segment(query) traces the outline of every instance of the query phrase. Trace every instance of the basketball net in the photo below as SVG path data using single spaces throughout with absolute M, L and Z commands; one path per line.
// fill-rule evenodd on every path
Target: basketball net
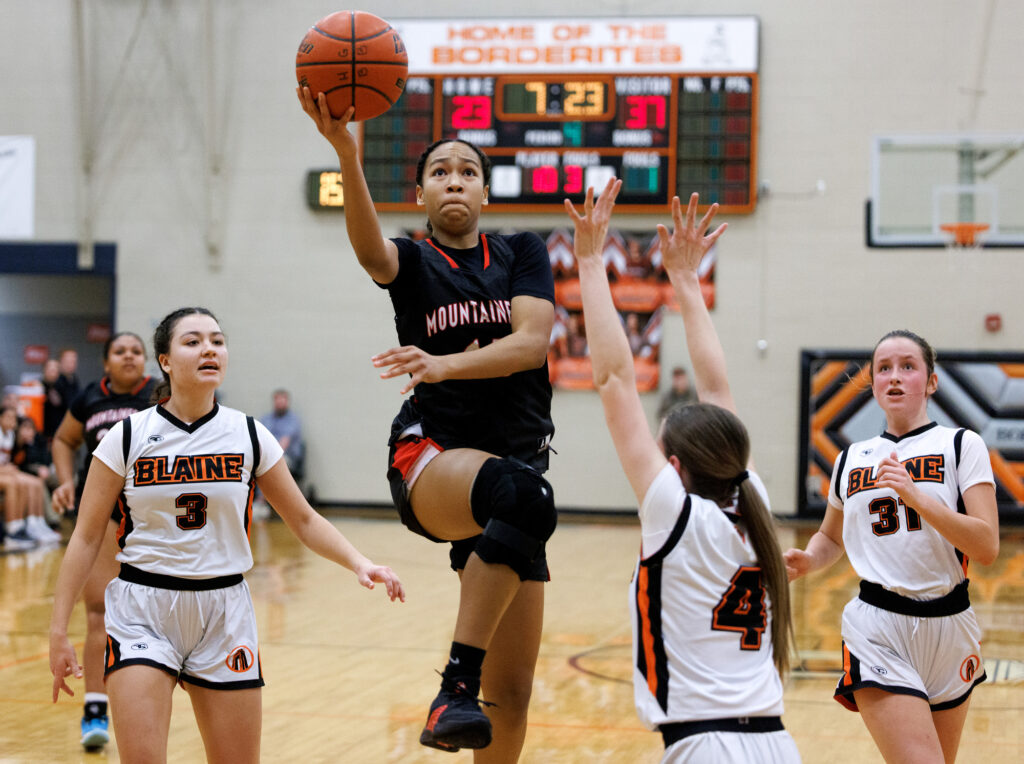
M 983 245 L 984 233 L 990 228 L 989 224 L 972 222 L 968 223 L 961 222 L 940 225 L 940 229 L 947 234 L 946 248 L 950 267 L 956 269 L 964 265 L 959 255 L 972 255 L 980 251 Z
M 949 234 L 947 246 L 957 249 L 980 249 L 982 245 L 983 234 L 991 227 L 987 224 L 981 223 L 952 223 L 939 225 L 941 230 Z

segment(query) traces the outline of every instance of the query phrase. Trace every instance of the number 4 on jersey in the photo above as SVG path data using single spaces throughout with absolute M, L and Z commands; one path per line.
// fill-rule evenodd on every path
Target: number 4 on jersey
M 767 626 L 767 618 L 765 604 L 765 591 L 761 582 L 761 568 L 754 566 L 743 566 L 735 573 L 730 582 L 730 586 L 713 610 L 712 629 L 724 631 L 734 631 L 741 633 L 740 646 L 742 650 L 757 650 L 761 647 L 762 636 Z

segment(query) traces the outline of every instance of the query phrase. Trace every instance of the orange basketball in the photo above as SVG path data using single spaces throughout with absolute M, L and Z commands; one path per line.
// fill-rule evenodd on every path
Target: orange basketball
M 403 42 L 395 29 L 386 21 L 370 13 L 359 11 L 341 11 L 326 16 L 309 29 L 299 46 L 296 58 L 296 74 L 299 85 L 309 87 L 314 97 L 321 92 L 325 93 L 330 113 L 336 118 L 342 117 L 351 104 L 355 106 L 354 121 L 363 121 L 384 113 L 395 103 L 403 92 L 408 70 L 408 56 Z

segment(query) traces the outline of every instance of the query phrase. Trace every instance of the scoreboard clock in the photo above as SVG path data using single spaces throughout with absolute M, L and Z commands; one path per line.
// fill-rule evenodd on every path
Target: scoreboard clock
M 699 192 L 702 204 L 719 203 L 723 212 L 749 213 L 756 203 L 758 21 L 752 17 L 688 17 L 669 19 L 494 19 L 481 22 L 439 21 L 393 21 L 409 51 L 409 75 L 403 95 L 386 114 L 360 124 L 363 166 L 372 197 L 380 211 L 415 211 L 415 162 L 424 147 L 441 138 L 462 138 L 480 146 L 493 162 L 488 209 L 509 212 L 561 212 L 563 198 L 581 201 L 588 187 L 603 188 L 610 176 L 624 180 L 616 205 L 618 212 L 664 212 L 672 196 Z M 316 208 L 339 207 L 344 197 L 336 170 L 309 173 L 309 203 Z

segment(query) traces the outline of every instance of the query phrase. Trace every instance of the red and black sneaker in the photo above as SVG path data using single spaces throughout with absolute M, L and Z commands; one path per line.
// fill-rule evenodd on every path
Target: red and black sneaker
M 453 753 L 461 748 L 477 749 L 487 747 L 492 739 L 492 728 L 490 720 L 482 710 L 481 705 L 494 705 L 481 700 L 467 688 L 465 683 L 442 677 L 441 690 L 430 706 L 427 722 L 420 736 L 420 744 Z

